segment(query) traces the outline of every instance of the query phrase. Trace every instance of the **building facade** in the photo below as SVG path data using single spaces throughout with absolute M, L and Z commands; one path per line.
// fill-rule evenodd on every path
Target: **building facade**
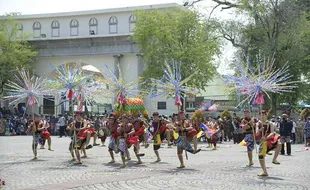
M 196 110 L 197 106 L 199 106 L 203 101 L 205 105 L 210 106 L 214 104 L 218 105 L 218 111 L 220 112 L 224 110 L 235 111 L 237 110 L 235 106 L 235 102 L 231 100 L 229 96 L 229 92 L 227 91 L 226 86 L 220 74 L 217 74 L 207 85 L 205 89 L 206 90 L 201 91 L 197 96 L 191 98 L 187 98 L 186 105 L 186 109 L 188 112 L 192 112 Z
M 19 35 L 24 34 L 30 35 L 28 41 L 33 45 L 37 47 L 39 54 L 34 66 L 36 75 L 51 76 L 52 70 L 49 64 L 59 65 L 66 62 L 79 62 L 94 66 L 100 70 L 104 70 L 106 65 L 117 73 L 116 63 L 120 65 L 125 81 L 129 82 L 137 79 L 143 71 L 143 57 L 134 41 L 131 40 L 131 36 L 134 32 L 137 18 L 134 14 L 135 10 L 148 10 L 157 9 L 162 10 L 181 6 L 177 4 L 161 4 L 156 5 L 133 7 L 75 12 L 16 16 L 16 19 L 20 22 L 19 29 Z M 147 109 L 150 113 L 157 111 L 161 114 L 170 114 L 177 111 L 174 105 L 174 100 L 161 97 L 153 99 L 145 97 L 144 101 Z M 49 103 L 42 99 L 41 106 L 36 108 L 36 112 L 43 113 L 51 112 L 50 109 L 44 109 L 44 105 Z M 58 113 L 60 108 L 57 104 L 60 100 L 56 100 L 51 106 L 54 107 L 53 112 Z M 106 104 L 113 104 L 113 100 L 107 100 Z M 95 112 L 103 112 L 96 108 Z

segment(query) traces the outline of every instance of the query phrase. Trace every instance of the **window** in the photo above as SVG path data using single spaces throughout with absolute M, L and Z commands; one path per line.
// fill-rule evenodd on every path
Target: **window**
M 41 36 L 41 26 L 40 22 L 34 22 L 33 27 L 33 37 L 36 38 L 40 38 Z
M 157 109 L 160 110 L 166 110 L 166 102 L 158 102 L 157 105 Z
M 74 20 L 71 20 L 70 25 L 70 35 L 73 36 L 77 36 L 78 34 L 78 28 L 79 24 L 77 20 L 76 19 L 72 19 Z
M 188 104 L 188 108 L 194 108 L 194 103 L 193 102 L 189 102 Z
M 89 21 L 89 27 L 90 35 L 96 35 L 98 32 L 98 22 L 96 18 L 91 18 Z
M 113 17 L 110 17 L 109 22 L 109 33 L 112 34 L 117 33 L 117 31 L 118 27 L 117 29 L 118 22 L 117 18 L 115 16 L 111 16 Z
M 129 18 L 129 30 L 130 32 L 134 32 L 135 28 L 136 18 L 137 20 L 136 15 L 131 15 Z
M 59 32 L 60 26 L 58 21 L 54 20 L 51 24 L 52 33 L 52 37 L 59 37 Z
M 17 38 L 21 38 L 23 31 L 23 25 L 21 24 L 20 23 L 17 27 L 18 30 L 16 36 L 17 34 Z

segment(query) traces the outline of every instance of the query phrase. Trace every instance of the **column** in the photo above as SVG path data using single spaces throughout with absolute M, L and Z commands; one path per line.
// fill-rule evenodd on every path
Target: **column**
M 121 61 L 121 57 L 124 55 L 120 54 L 115 54 L 117 55 L 113 55 L 114 59 L 114 73 L 117 78 L 119 77 L 119 70 Z M 112 99 L 113 103 L 112 107 L 117 101 L 117 97 L 113 97 Z M 118 67 L 119 64 L 119 69 Z M 113 110 L 115 111 L 114 108 Z
M 137 56 L 138 64 L 138 76 L 139 78 L 142 74 L 144 69 L 143 57 L 143 53 L 137 53 L 136 56 Z
M 120 65 L 121 61 L 121 57 L 124 55 L 120 54 L 116 54 L 118 55 L 113 55 L 114 59 L 114 68 L 115 76 L 118 77 L 119 77 L 119 73 L 118 66 L 116 65 Z

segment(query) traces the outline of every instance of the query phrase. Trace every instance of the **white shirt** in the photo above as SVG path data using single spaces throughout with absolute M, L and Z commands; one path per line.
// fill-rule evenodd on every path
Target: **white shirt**
M 61 116 L 63 117 L 60 117 L 58 122 L 59 124 L 59 126 L 65 126 L 66 124 L 66 122 L 65 117 Z
M 292 131 L 290 132 L 295 133 L 296 132 L 296 128 L 297 126 L 295 121 L 292 121 L 293 123 Z

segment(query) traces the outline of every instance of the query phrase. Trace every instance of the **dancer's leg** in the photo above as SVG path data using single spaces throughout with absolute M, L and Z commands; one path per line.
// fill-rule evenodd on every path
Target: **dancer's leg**
M 53 151 L 53 149 L 51 147 L 51 137 L 49 137 L 47 141 L 48 141 L 48 149 L 49 151 Z
M 177 168 L 184 168 L 185 167 L 183 159 L 183 149 L 179 149 L 178 147 L 177 152 L 178 157 L 180 164 L 181 165 Z

